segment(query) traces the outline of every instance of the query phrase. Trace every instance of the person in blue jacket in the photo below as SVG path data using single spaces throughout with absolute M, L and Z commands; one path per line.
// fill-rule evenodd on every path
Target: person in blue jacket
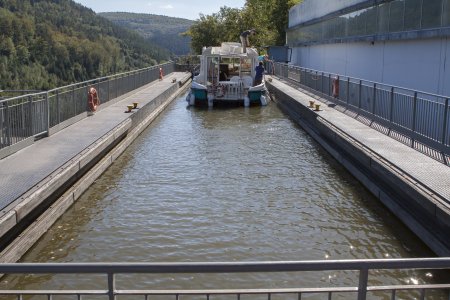
M 255 77 L 254 86 L 258 85 L 262 83 L 263 76 L 265 69 L 263 65 L 263 62 L 260 61 L 258 65 L 258 66 L 255 67 L 255 73 L 256 71 Z

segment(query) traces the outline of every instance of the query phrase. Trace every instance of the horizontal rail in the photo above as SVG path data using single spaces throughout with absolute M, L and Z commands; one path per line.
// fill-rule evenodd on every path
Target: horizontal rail
M 332 300 L 332 295 L 338 293 L 350 293 L 357 294 L 357 299 L 362 300 L 366 299 L 368 292 L 390 292 L 394 300 L 396 292 L 413 292 L 420 293 L 420 299 L 425 299 L 426 291 L 433 290 L 450 290 L 450 282 L 437 284 L 405 285 L 398 285 L 368 286 L 369 271 L 374 270 L 438 269 L 443 270 L 450 270 L 450 258 L 416 258 L 412 259 L 378 259 L 356 260 L 296 261 L 237 262 L 197 262 L 175 263 L 36 263 L 0 264 L 0 273 L 7 275 L 14 274 L 101 274 L 106 275 L 108 288 L 95 290 L 89 289 L 84 290 L 78 289 L 56 290 L 52 289 L 44 290 L 0 290 L 0 295 L 21 297 L 31 295 L 47 295 L 48 297 L 60 295 L 77 295 L 79 300 L 83 296 L 92 295 L 107 296 L 110 300 L 114 300 L 118 295 L 129 296 L 156 296 L 178 296 L 201 295 L 208 298 L 213 295 L 236 295 L 237 299 L 242 295 L 267 295 L 268 299 L 274 294 L 297 294 L 299 299 L 304 294 L 328 294 L 328 298 Z M 345 270 L 360 271 L 358 286 L 330 286 L 283 288 L 250 288 L 226 289 L 116 289 L 115 278 L 118 274 L 144 273 L 149 274 L 162 274 L 193 273 L 201 274 L 216 273 L 245 273 L 325 271 L 332 270 L 347 271 Z
M 172 73 L 176 67 L 172 61 L 164 64 L 94 79 L 57 88 L 4 99 L 0 99 L 0 159 L 6 155 L 1 153 L 11 154 L 9 149 L 16 151 L 30 144 L 34 139 L 48 135 L 67 126 L 83 117 L 89 111 L 87 89 L 93 87 L 97 90 L 101 103 L 105 103 L 156 80 L 159 78 L 159 68 L 163 69 L 164 74 Z
M 0 264 L 0 274 L 37 273 L 43 274 L 48 273 L 66 274 L 87 273 L 153 273 L 157 274 L 172 273 L 224 273 L 279 272 L 314 271 L 340 270 L 383 269 L 450 269 L 450 258 L 420 258 L 416 259 L 378 259 L 356 260 L 335 260 L 289 261 L 245 262 L 197 262 L 175 263 L 40 263 Z
M 450 164 L 450 116 L 449 97 L 426 92 L 422 92 L 387 84 L 320 71 L 282 63 L 268 64 L 269 73 L 289 80 L 325 96 L 325 98 L 353 112 L 358 116 L 362 116 L 370 119 L 385 128 L 389 135 L 395 137 L 394 132 L 400 134 L 400 140 L 411 147 L 417 149 L 446 164 Z M 421 150 L 424 146 L 431 151 L 425 151 Z

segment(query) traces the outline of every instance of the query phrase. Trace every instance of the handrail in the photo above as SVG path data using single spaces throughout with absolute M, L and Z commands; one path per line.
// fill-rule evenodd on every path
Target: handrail
M 47 136 L 77 121 L 87 115 L 88 110 L 87 87 L 94 87 L 98 91 L 101 103 L 107 102 L 153 81 L 159 79 L 159 68 L 162 68 L 165 74 L 173 73 L 175 65 L 173 61 L 141 69 L 121 73 L 72 84 L 50 90 L 33 93 L 0 100 L 0 159 L 30 144 L 35 138 Z
M 0 264 L 0 273 L 7 274 L 107 274 L 108 287 L 100 290 L 79 290 L 75 289 L 67 290 L 0 290 L 0 295 L 107 295 L 112 300 L 118 295 L 217 295 L 234 294 L 238 296 L 246 294 L 268 294 L 270 299 L 271 294 L 293 294 L 328 293 L 330 297 L 334 293 L 358 293 L 358 300 L 365 300 L 368 292 L 379 291 L 391 291 L 393 295 L 398 291 L 408 291 L 413 290 L 420 291 L 424 298 L 426 290 L 450 290 L 450 282 L 437 284 L 405 285 L 369 285 L 368 275 L 371 270 L 428 269 L 437 269 L 450 270 L 450 257 L 442 258 L 385 259 L 371 259 L 296 261 L 235 262 L 197 262 L 175 263 L 34 263 Z M 358 286 L 328 286 L 314 287 L 239 289 L 213 289 L 165 290 L 145 289 L 141 290 L 129 289 L 116 289 L 115 278 L 116 274 L 136 274 L 140 273 L 153 274 L 163 274 L 196 273 L 200 274 L 221 273 L 251 273 L 274 272 L 330 271 L 333 270 L 352 270 L 360 272 Z
M 326 72 L 283 63 L 275 63 L 269 66 L 269 72 L 281 78 L 285 78 L 321 94 L 329 101 L 333 102 L 361 116 L 371 119 L 374 123 L 381 126 L 390 136 L 431 157 L 445 164 L 450 164 L 450 117 L 449 96 L 438 95 L 433 93 L 417 91 L 407 88 Z M 337 93 L 333 92 L 335 83 L 337 87 Z M 428 150 L 423 150 L 424 146 Z
M 309 72 L 322 73 L 328 75 L 330 75 L 336 77 L 338 76 L 342 78 L 348 78 L 351 80 L 358 81 L 362 81 L 366 83 L 374 84 L 379 85 L 386 87 L 403 90 L 406 91 L 410 91 L 411 93 L 418 92 L 421 94 L 427 95 L 435 97 L 440 97 L 445 98 L 450 97 L 450 96 L 441 95 L 423 91 L 419 91 L 404 87 L 389 84 L 376 81 L 369 80 L 357 77 L 354 77 L 346 76 L 336 73 L 330 72 L 326 72 L 319 70 L 308 68 L 298 66 L 285 63 L 275 62 L 273 63 L 286 66 L 293 69 L 304 70 Z
M 85 86 L 103 81 L 110 80 L 115 78 L 122 77 L 153 69 L 157 69 L 163 66 L 173 64 L 170 60 L 169 62 L 158 65 L 148 67 L 130 71 L 114 74 L 109 76 L 105 76 L 85 81 L 71 84 L 45 91 L 33 91 L 27 94 L 0 100 L 0 103 L 7 101 L 21 98 L 27 96 L 32 96 L 49 93 L 55 92 L 59 90 L 80 86 L 80 85 Z

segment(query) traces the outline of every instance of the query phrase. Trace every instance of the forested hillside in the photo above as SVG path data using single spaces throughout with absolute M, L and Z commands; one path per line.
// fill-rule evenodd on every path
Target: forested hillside
M 172 53 L 179 55 L 190 54 L 190 37 L 186 36 L 181 36 L 180 34 L 186 31 L 195 22 L 190 20 L 186 19 L 163 16 L 159 15 L 118 12 L 110 12 L 98 14 L 117 24 L 133 30 L 158 45 L 167 49 Z
M 102 17 L 98 16 L 91 10 L 71 0 L 0 0 L 0 89 L 32 89 L 45 90 L 70 83 L 82 81 L 119 72 L 153 65 L 169 59 L 169 52 L 151 44 L 138 34 L 123 28 Z

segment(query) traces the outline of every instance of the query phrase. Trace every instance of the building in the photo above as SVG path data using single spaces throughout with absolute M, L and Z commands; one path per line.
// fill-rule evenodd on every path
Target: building
M 291 63 L 306 68 L 328 72 L 441 95 L 450 95 L 450 0 L 307 0 L 291 8 L 289 14 L 289 27 L 287 31 L 287 45 L 292 48 Z

